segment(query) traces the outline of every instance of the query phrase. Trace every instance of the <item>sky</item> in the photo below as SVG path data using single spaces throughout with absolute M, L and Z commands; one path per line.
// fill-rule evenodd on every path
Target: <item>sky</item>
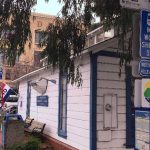
M 37 4 L 33 9 L 32 11 L 34 12 L 47 14 L 57 16 L 58 13 L 61 9 L 63 5 L 59 3 L 58 4 L 58 0 L 49 0 L 48 4 L 47 2 L 46 4 L 45 0 L 37 0 Z M 96 17 L 95 19 L 97 19 L 94 21 L 99 22 L 99 18 Z
M 62 5 L 61 4 L 56 1 L 58 0 L 49 0 L 48 4 L 47 2 L 46 4 L 45 0 L 37 0 L 37 5 L 33 8 L 33 12 L 44 13 L 44 14 L 55 15 L 56 17 L 57 13 L 61 10 Z

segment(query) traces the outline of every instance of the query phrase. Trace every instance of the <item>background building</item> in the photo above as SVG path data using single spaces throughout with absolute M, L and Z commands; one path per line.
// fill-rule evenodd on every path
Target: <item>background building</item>
M 10 67 L 7 62 L 7 60 L 4 54 L 1 54 L 0 57 L 0 83 L 4 82 L 8 84 L 12 87 L 16 86 L 15 85 L 11 83 L 11 81 L 23 75 L 39 68 L 40 66 L 40 53 L 42 50 L 43 49 L 39 47 L 40 39 L 41 41 L 42 31 L 43 31 L 48 27 L 49 23 L 53 23 L 55 18 L 54 16 L 37 13 L 32 13 L 31 17 L 30 18 L 31 33 L 32 37 L 31 41 L 27 41 L 26 45 L 25 46 L 25 50 L 23 54 L 18 58 L 16 58 L 16 63 L 14 67 Z

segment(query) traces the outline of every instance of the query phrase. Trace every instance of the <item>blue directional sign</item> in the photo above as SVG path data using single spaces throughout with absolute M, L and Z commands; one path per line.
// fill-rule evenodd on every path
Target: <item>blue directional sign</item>
M 141 57 L 146 59 L 150 59 L 150 11 L 144 10 L 142 10 L 141 13 L 140 29 L 140 55 Z
M 146 77 L 150 77 L 150 60 L 141 60 L 139 64 L 139 72 L 141 76 Z

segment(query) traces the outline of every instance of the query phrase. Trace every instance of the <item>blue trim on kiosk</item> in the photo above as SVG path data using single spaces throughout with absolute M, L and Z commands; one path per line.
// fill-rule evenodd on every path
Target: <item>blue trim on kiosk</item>
M 150 111 L 150 108 L 142 107 L 136 107 L 135 110 L 146 111 Z

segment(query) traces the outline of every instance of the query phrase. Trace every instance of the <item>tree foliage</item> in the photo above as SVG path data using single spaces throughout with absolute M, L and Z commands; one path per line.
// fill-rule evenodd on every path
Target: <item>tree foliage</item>
M 24 46 L 27 40 L 31 37 L 30 30 L 30 20 L 29 20 L 31 13 L 31 9 L 36 2 L 35 0 L 0 0 L 0 31 L 1 35 L 0 46 L 1 52 L 5 53 L 7 59 L 9 64 L 12 65 L 14 65 L 16 57 L 16 56 L 20 56 L 20 54 L 24 52 Z
M 121 52 L 120 55 L 120 67 L 125 63 L 131 59 L 131 38 L 129 38 L 129 41 L 126 41 L 128 31 L 132 31 L 132 15 L 133 14 L 131 10 L 122 9 L 119 3 L 120 0 L 57 0 L 61 3 L 63 3 L 62 11 L 59 14 L 54 23 L 49 25 L 46 32 L 47 36 L 47 40 L 45 40 L 40 44 L 46 47 L 42 53 L 43 57 L 48 57 L 48 63 L 54 67 L 52 68 L 59 67 L 61 72 L 66 72 L 68 76 L 68 79 L 72 84 L 77 83 L 79 87 L 82 83 L 82 75 L 80 69 L 80 63 L 75 63 L 76 59 L 80 57 L 85 45 L 86 35 L 88 33 L 93 17 L 93 13 L 94 13 L 101 18 L 101 24 L 103 24 L 105 30 L 108 30 L 112 27 L 116 27 L 119 41 L 119 48 Z M 1 49 L 5 49 L 10 64 L 14 64 L 16 55 L 20 55 L 24 50 L 24 45 L 30 37 L 30 25 L 29 18 L 31 14 L 31 7 L 35 4 L 35 0 L 1 0 L 0 7 L 0 33 L 4 28 L 7 32 L 3 35 L 7 35 L 6 40 L 1 40 L 0 45 Z M 132 37 L 132 32 L 131 33 L 130 37 Z M 49 0 L 44 0 L 47 2 Z M 128 53 L 130 55 L 125 55 Z
M 74 63 L 76 58 L 80 56 L 83 50 L 85 45 L 86 35 L 91 25 L 91 22 L 93 18 L 93 13 L 94 13 L 101 18 L 101 23 L 104 27 L 105 32 L 106 31 L 113 27 L 117 30 L 117 33 L 119 41 L 119 50 L 121 51 L 120 56 L 120 66 L 121 66 L 131 60 L 131 37 L 127 42 L 127 33 L 132 30 L 132 11 L 130 10 L 122 9 L 119 3 L 119 0 L 59 0 L 59 2 L 64 4 L 61 13 L 61 19 L 58 17 L 55 24 L 51 24 L 48 29 L 49 37 L 46 46 L 45 50 L 43 53 L 44 56 L 48 56 L 49 63 L 53 65 L 53 67 L 58 66 L 62 70 L 66 70 L 68 74 L 68 78 L 71 83 L 76 83 L 81 84 L 80 64 L 76 66 Z M 132 37 L 132 31 L 131 34 Z

